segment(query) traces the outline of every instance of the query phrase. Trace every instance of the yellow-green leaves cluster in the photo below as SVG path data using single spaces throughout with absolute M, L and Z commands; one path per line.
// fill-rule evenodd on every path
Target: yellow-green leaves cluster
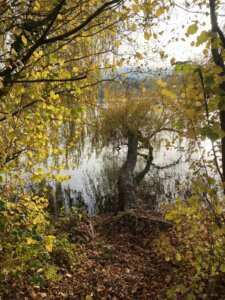
M 25 193 L 16 195 L 17 196 L 13 201 L 8 201 L 2 198 L 0 201 L 0 260 L 1 267 L 0 276 L 0 284 L 12 278 L 20 278 L 20 280 L 24 280 L 24 276 L 28 271 L 27 280 L 34 283 L 34 278 L 41 280 L 41 276 L 35 278 L 37 270 L 46 266 L 50 257 L 48 252 L 52 252 L 56 238 L 57 237 L 47 234 L 49 225 L 48 216 L 46 209 L 48 205 L 48 200 L 42 197 L 35 195 L 29 195 Z M 41 282 L 36 282 L 37 284 L 41 284 Z
M 200 192 L 201 188 L 197 183 L 193 190 L 193 195 L 186 201 L 178 199 L 173 207 L 167 207 L 166 219 L 174 223 L 174 232 L 170 236 L 162 235 L 158 241 L 158 250 L 165 260 L 173 265 L 172 271 L 171 275 L 176 283 L 174 287 L 168 291 L 167 297 L 173 299 L 182 294 L 182 299 L 199 299 L 199 295 L 205 294 L 210 295 L 214 293 L 216 288 L 216 283 L 220 278 L 224 277 L 225 267 L 224 259 L 225 255 L 225 226 L 222 220 L 225 213 L 225 209 L 224 202 L 215 197 L 215 191 L 211 193 L 212 195 L 210 199 L 213 209 L 211 213 L 202 199 L 196 192 Z M 218 226 L 218 220 L 222 221 Z
M 63 233 L 57 231 L 56 223 L 53 225 L 49 223 L 49 218 L 46 209 L 48 205 L 48 200 L 42 197 L 32 194 L 21 193 L 17 195 L 17 198 L 10 201 L 1 198 L 0 203 L 0 263 L 1 267 L 0 272 L 0 288 L 6 285 L 13 280 L 18 284 L 22 283 L 26 285 L 32 285 L 39 286 L 44 284 L 48 281 L 58 281 L 63 277 L 60 273 L 60 266 L 55 262 L 55 258 L 59 253 L 65 257 L 65 261 L 72 264 L 74 260 L 78 259 L 79 254 L 75 252 L 77 246 L 68 240 L 69 230 Z M 75 210 L 69 219 L 68 215 L 63 218 L 57 223 L 58 227 L 63 228 L 65 222 L 74 222 L 74 220 L 81 220 L 82 216 Z

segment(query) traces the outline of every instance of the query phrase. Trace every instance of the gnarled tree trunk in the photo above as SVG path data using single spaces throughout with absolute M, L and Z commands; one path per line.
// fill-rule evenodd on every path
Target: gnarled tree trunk
M 136 165 L 137 159 L 138 138 L 137 134 L 130 132 L 129 131 L 128 140 L 128 148 L 127 157 L 125 162 L 119 171 L 118 178 L 118 187 L 119 205 L 119 209 L 123 211 L 128 209 L 134 206 L 137 200 L 137 187 L 133 172 Z
M 119 171 L 118 178 L 118 185 L 119 207 L 119 211 L 125 211 L 136 206 L 138 198 L 139 200 L 138 193 L 138 186 L 145 176 L 148 173 L 153 160 L 153 149 L 149 142 L 147 143 L 148 155 L 145 155 L 138 153 L 138 145 L 139 139 L 144 140 L 140 133 L 134 133 L 130 131 L 128 135 L 128 150 L 126 160 L 125 162 Z M 137 162 L 137 156 L 140 155 L 146 159 L 146 163 L 145 167 L 142 171 L 137 174 L 134 174 L 134 170 Z

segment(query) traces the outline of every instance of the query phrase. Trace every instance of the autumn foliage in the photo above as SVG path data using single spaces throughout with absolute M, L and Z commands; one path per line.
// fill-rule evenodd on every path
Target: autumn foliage
M 12 300 L 18 288 L 19 296 L 35 299 L 57 296 L 54 289 L 61 292 L 59 297 L 66 298 L 62 291 L 65 281 L 72 296 L 87 300 L 98 299 L 163 299 L 224 299 L 225 271 L 225 211 L 224 200 L 225 178 L 225 64 L 224 1 L 216 0 L 175 1 L 123 0 L 65 0 L 43 1 L 37 0 L 19 1 L 0 0 L 0 242 L 0 298 Z M 94 229 L 88 216 L 76 209 L 70 211 L 62 210 L 57 218 L 49 213 L 46 189 L 36 192 L 37 185 L 47 181 L 53 184 L 69 179 L 64 168 L 79 158 L 85 134 L 90 131 L 95 132 L 91 150 L 111 145 L 119 151 L 128 149 L 134 140 L 135 148 L 132 167 L 124 168 L 123 179 L 129 178 L 135 184 L 129 186 L 127 200 L 138 180 L 134 171 L 138 155 L 148 159 L 144 171 L 148 172 L 153 161 L 153 144 L 160 146 L 159 133 L 166 131 L 174 132 L 178 142 L 187 141 L 185 152 L 190 164 L 191 178 L 184 183 L 188 189 L 187 195 L 178 189 L 180 196 L 175 199 L 167 199 L 169 204 L 158 208 L 160 212 L 157 220 L 146 208 L 135 207 L 124 217 L 127 222 L 121 224 L 115 216 L 94 217 Z M 166 44 L 181 42 L 187 42 L 194 49 L 199 49 L 199 59 L 180 58 L 168 54 Z M 177 23 L 168 36 L 168 28 L 178 21 L 174 17 L 179 9 L 186 14 L 187 24 L 181 26 L 180 32 L 176 37 Z M 132 65 L 136 73 L 149 75 L 143 79 L 137 79 L 137 85 L 122 68 Z M 105 89 L 105 106 L 99 108 L 98 97 L 100 83 Z M 145 230 L 135 230 L 140 221 L 151 225 Z M 137 192 L 133 203 L 139 206 L 141 202 Z M 78 289 L 74 283 L 72 292 L 68 280 L 79 283 Z M 96 112 L 97 120 L 90 119 L 92 109 Z M 153 53 L 159 61 L 151 65 Z M 163 280 L 159 279 L 159 270 L 163 271 Z M 210 145 L 209 152 L 204 146 L 207 141 Z M 172 146 L 174 141 L 167 140 L 168 145 Z M 148 265 L 144 265 L 145 254 Z M 101 284 L 95 283 L 98 277 Z M 114 282 L 109 278 L 113 274 Z M 143 275 L 144 281 L 138 281 Z

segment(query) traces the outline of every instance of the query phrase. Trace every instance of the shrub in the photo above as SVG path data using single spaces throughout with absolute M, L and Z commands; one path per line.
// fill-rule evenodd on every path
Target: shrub
M 169 235 L 162 234 L 156 242 L 158 246 L 158 251 L 159 255 L 164 257 L 167 262 L 172 264 L 175 284 L 172 289 L 168 290 L 167 297 L 174 299 L 179 294 L 183 295 L 184 299 L 209 299 L 214 296 L 218 297 L 218 293 L 225 293 L 223 287 L 225 283 L 225 263 L 224 259 L 225 255 L 225 226 L 223 220 L 224 208 L 224 204 L 215 197 L 210 199 L 211 209 L 205 205 L 198 193 L 195 190 L 192 196 L 185 202 L 180 199 L 178 199 L 173 207 L 167 207 L 166 219 L 174 223 L 174 231 Z
M 46 209 L 48 202 L 45 198 L 34 195 L 29 195 L 25 193 L 18 195 L 19 200 L 15 202 L 8 201 L 4 199 L 0 199 L 0 262 L 1 266 L 0 273 L 0 279 L 2 284 L 15 280 L 18 283 L 27 279 L 30 284 L 41 285 L 45 283 L 46 279 L 50 279 L 49 270 L 46 274 L 42 274 L 41 270 L 47 270 L 51 263 L 51 253 L 56 237 L 48 234 L 48 229 L 49 225 L 48 216 Z

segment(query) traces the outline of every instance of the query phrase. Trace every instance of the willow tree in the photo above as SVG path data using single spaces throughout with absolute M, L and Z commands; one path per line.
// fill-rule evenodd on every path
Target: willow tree
M 119 206 L 119 210 L 126 210 L 136 205 L 139 199 L 138 190 L 138 186 L 148 172 L 153 160 L 153 149 L 158 137 L 159 133 L 163 131 L 176 131 L 171 111 L 167 109 L 162 97 L 158 94 L 157 90 L 149 92 L 142 89 L 141 85 L 136 87 L 129 84 L 126 88 L 109 89 L 105 95 L 106 99 L 106 107 L 100 110 L 99 114 L 97 130 L 97 138 L 101 146 L 112 145 L 115 149 L 120 150 L 125 148 L 127 152 L 126 158 L 118 173 L 118 184 Z M 138 156 L 145 158 L 145 166 L 141 172 L 135 172 Z

